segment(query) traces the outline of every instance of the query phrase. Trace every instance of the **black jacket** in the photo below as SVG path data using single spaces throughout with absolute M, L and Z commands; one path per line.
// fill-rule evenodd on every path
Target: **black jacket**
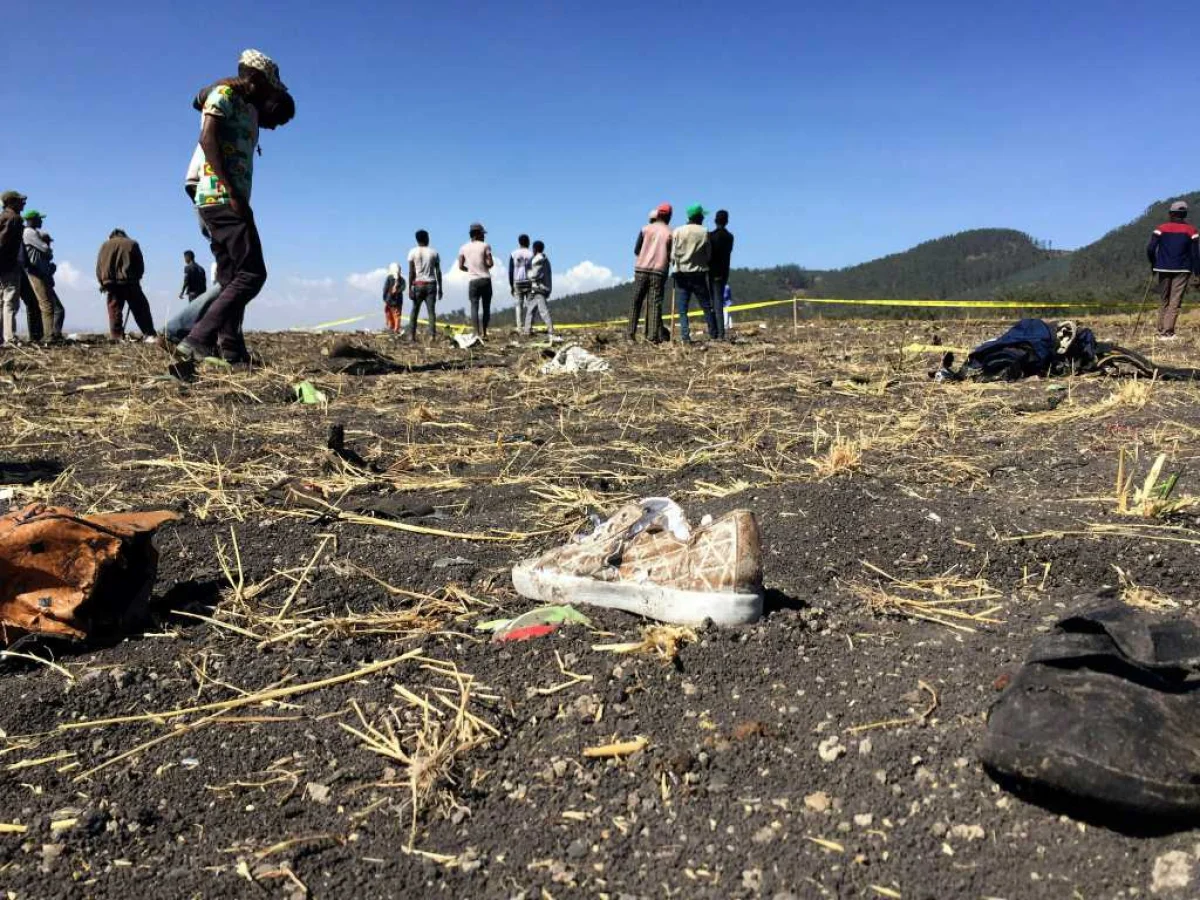
M 735 237 L 725 227 L 718 227 L 709 233 L 710 253 L 709 271 L 711 276 L 726 278 L 730 275 L 731 259 Z
M 181 295 L 187 294 L 191 299 L 202 294 L 207 290 L 207 277 L 204 270 L 199 264 L 194 262 L 184 265 L 184 275 Z
M 18 265 L 19 254 L 23 243 L 24 224 L 20 215 L 14 209 L 4 208 L 0 215 L 0 272 L 8 272 Z

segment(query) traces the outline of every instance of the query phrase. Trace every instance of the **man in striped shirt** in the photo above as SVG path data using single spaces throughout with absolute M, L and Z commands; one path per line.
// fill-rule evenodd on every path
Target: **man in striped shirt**
M 1154 230 L 1147 247 L 1147 256 L 1153 271 L 1158 277 L 1161 302 L 1158 321 L 1158 336 L 1160 340 L 1175 340 L 1175 327 L 1184 294 L 1192 277 L 1200 275 L 1200 232 L 1186 221 L 1188 213 L 1188 204 L 1181 200 L 1172 203 L 1169 212 L 1170 220 Z

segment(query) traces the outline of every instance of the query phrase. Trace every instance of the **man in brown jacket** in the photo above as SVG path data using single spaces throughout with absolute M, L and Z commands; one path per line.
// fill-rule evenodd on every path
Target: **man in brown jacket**
M 107 296 L 110 340 L 118 341 L 124 338 L 123 314 L 126 303 L 144 338 L 149 341 L 157 337 L 149 304 L 140 284 L 144 271 L 144 261 L 139 245 L 120 229 L 114 229 L 109 238 L 101 247 L 97 259 L 96 276 L 102 292 Z

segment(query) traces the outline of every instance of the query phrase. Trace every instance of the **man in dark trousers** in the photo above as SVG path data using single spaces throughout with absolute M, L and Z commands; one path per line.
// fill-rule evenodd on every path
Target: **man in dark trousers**
M 0 344 L 12 344 L 16 337 L 16 314 L 19 303 L 23 275 L 19 259 L 22 245 L 24 228 L 21 216 L 27 197 L 17 191 L 9 190 L 0 195 L 2 206 L 0 213 Z
M 1189 281 L 1193 276 L 1200 275 L 1200 232 L 1186 221 L 1188 213 L 1187 203 L 1181 200 L 1171 203 L 1169 211 L 1169 221 L 1154 230 L 1147 247 L 1147 256 L 1153 271 L 1157 275 L 1161 301 L 1158 322 L 1158 339 L 1163 340 L 1174 340 L 1176 322 Z
M 486 339 L 490 317 L 491 302 L 493 297 L 493 290 L 490 272 L 494 264 L 492 249 L 486 241 L 486 231 L 481 223 L 471 223 L 469 230 L 469 241 L 460 248 L 457 261 L 459 270 L 466 273 L 468 278 L 468 293 L 473 333 L 482 339 Z
M 714 218 L 715 228 L 709 232 L 710 254 L 709 270 L 710 286 L 710 294 L 715 310 L 718 326 L 718 338 L 726 338 L 725 317 L 723 313 L 724 299 L 729 279 L 734 241 L 734 236 L 727 229 L 729 215 L 726 210 L 718 210 Z
M 665 329 L 663 325 L 663 296 L 670 265 L 672 236 L 669 225 L 673 211 L 670 204 L 663 203 L 651 211 L 648 224 L 640 231 L 634 247 L 635 261 L 634 291 L 631 305 L 627 339 L 632 342 L 636 340 L 639 319 L 645 305 L 644 339 L 655 344 L 662 342 Z
M 429 246 L 430 240 L 428 232 L 422 228 L 415 233 L 417 246 L 411 249 L 408 255 L 409 285 L 409 295 L 412 303 L 408 331 L 409 339 L 415 342 L 419 314 L 423 303 L 426 307 L 428 332 L 431 342 L 436 336 L 436 303 L 443 299 L 442 273 L 439 254 L 437 250 Z
M 120 228 L 112 230 L 109 238 L 101 247 L 97 257 L 96 275 L 101 291 L 106 294 L 110 340 L 119 341 L 125 337 L 123 320 L 124 308 L 127 304 L 145 340 L 149 342 L 155 340 L 156 332 L 149 304 L 140 284 L 144 271 L 144 260 L 139 245 Z
M 179 298 L 190 302 L 207 291 L 207 279 L 203 268 L 196 263 L 194 251 L 186 250 L 183 255 L 185 264 L 183 274 L 183 281 Z
M 709 268 L 710 248 L 707 230 L 702 226 L 706 210 L 698 204 L 687 208 L 688 223 L 672 232 L 671 249 L 672 264 L 675 272 L 676 304 L 676 316 L 679 321 L 680 343 L 691 343 L 688 315 L 691 297 L 696 296 L 703 313 L 710 338 L 716 339 L 720 336 L 709 290 Z
M 257 50 L 245 50 L 239 59 L 237 77 L 216 83 L 203 102 L 199 142 L 204 160 L 194 199 L 216 260 L 222 289 L 174 352 L 186 363 L 194 363 L 218 352 L 227 363 L 248 364 L 250 357 L 241 332 L 246 306 L 261 291 L 267 277 L 262 245 L 250 204 L 255 149 L 258 143 L 259 115 L 273 96 L 287 92 L 275 62 Z

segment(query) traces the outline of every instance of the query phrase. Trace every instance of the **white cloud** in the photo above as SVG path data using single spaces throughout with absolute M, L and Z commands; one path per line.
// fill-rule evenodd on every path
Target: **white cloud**
M 290 283 L 298 287 L 308 289 L 332 289 L 335 283 L 334 279 L 330 277 L 320 278 L 307 278 L 291 276 L 287 279 Z
M 365 273 L 352 273 L 346 277 L 346 283 L 351 287 L 357 290 L 375 293 L 382 291 L 388 272 L 387 267 L 381 267 Z
M 554 277 L 554 291 L 556 296 L 560 297 L 618 285 L 628 280 L 615 275 L 610 268 L 585 260 Z
M 70 262 L 65 260 L 59 263 L 55 275 L 56 284 L 60 284 L 68 287 L 75 288 L 82 286 L 83 276 L 81 271 Z

